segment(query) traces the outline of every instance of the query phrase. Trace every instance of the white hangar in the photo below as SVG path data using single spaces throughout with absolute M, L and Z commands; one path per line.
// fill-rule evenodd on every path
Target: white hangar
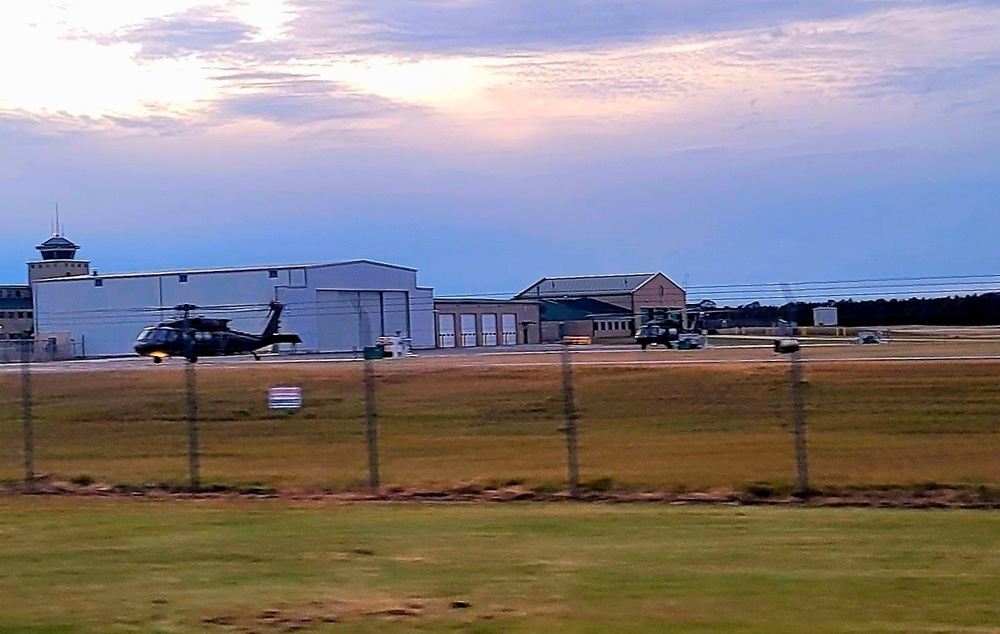
M 287 305 L 281 319 L 281 332 L 298 333 L 303 341 L 296 349 L 309 352 L 353 352 L 375 343 L 379 336 L 400 334 L 411 339 L 413 348 L 433 348 L 435 344 L 433 288 L 417 286 L 415 269 L 366 260 L 329 263 L 103 275 L 96 273 L 32 281 L 36 333 L 68 332 L 83 356 L 131 354 L 136 336 L 145 327 L 176 316 L 170 307 L 186 303 L 204 307 L 193 314 L 232 319 L 231 328 L 258 333 L 265 320 L 269 301 L 277 300 Z

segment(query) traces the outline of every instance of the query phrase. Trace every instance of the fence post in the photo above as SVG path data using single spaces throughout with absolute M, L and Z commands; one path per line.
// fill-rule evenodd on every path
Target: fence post
M 200 485 L 200 466 L 199 441 L 197 417 L 198 404 L 197 399 L 197 389 L 194 362 L 187 360 L 185 368 L 186 390 L 186 416 L 188 435 L 188 469 L 189 485 L 192 490 L 197 490 Z
M 380 486 L 378 437 L 377 414 L 375 396 L 375 381 L 374 364 L 371 359 L 364 359 L 365 418 L 366 422 L 366 436 L 369 472 L 369 488 L 373 494 L 378 493 Z
M 795 351 L 791 354 L 789 375 L 791 384 L 795 450 L 797 471 L 797 495 L 802 496 L 808 496 L 810 491 L 809 471 L 806 438 L 807 427 L 803 387 L 801 356 L 799 351 Z
M 21 359 L 22 407 L 23 456 L 24 462 L 24 478 L 26 486 L 33 487 L 35 477 L 34 452 L 33 407 L 33 397 L 31 367 L 31 352 L 29 347 L 32 342 L 28 340 L 22 340 L 20 345 Z
M 566 433 L 567 450 L 568 484 L 570 497 L 579 498 L 579 475 L 577 437 L 577 426 L 578 414 L 575 401 L 575 394 L 571 361 L 571 355 L 568 344 L 563 344 L 561 357 L 562 365 L 562 381 L 564 405 L 565 425 L 562 431 Z

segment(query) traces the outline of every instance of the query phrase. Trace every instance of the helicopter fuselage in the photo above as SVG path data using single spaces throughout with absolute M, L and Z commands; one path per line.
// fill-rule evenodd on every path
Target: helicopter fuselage
M 229 319 L 212 319 L 201 317 L 188 317 L 185 312 L 184 318 L 145 328 L 138 336 L 134 346 L 135 350 L 139 355 L 153 357 L 155 364 L 171 356 L 183 357 L 192 362 L 203 356 L 223 356 L 241 354 L 252 354 L 256 357 L 256 351 L 264 347 L 279 343 L 302 343 L 298 335 L 278 333 L 278 325 L 283 306 L 275 302 L 270 305 L 271 311 L 265 330 L 259 335 L 232 330 L 228 328 Z M 187 305 L 178 308 L 189 310 L 194 307 Z
M 144 329 L 137 339 L 134 348 L 137 353 L 143 356 L 149 356 L 157 360 L 172 356 L 188 357 L 217 356 L 252 353 L 268 344 L 258 336 L 236 331 L 224 330 L 213 331 L 199 330 L 190 330 L 186 332 L 183 328 L 163 325 Z M 189 336 L 191 341 L 186 341 Z

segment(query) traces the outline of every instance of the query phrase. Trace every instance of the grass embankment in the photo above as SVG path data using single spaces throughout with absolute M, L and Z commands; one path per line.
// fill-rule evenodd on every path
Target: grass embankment
M 575 371 L 580 420 L 580 462 L 583 480 L 631 488 L 649 487 L 694 490 L 743 486 L 756 480 L 789 485 L 795 479 L 787 364 L 773 362 L 737 365 L 609 367 L 577 367 Z M 912 485 L 922 483 L 1000 483 L 1000 362 L 815 363 L 806 366 L 810 458 L 815 485 Z M 378 399 L 383 483 L 390 485 L 502 484 L 513 480 L 537 488 L 559 488 L 566 476 L 559 367 L 450 367 L 418 362 L 379 363 Z M 198 367 L 199 416 L 202 428 L 202 470 L 205 483 L 304 487 L 359 488 L 367 480 L 360 364 L 260 365 L 234 368 Z M 34 375 L 37 470 L 65 478 L 82 477 L 110 483 L 184 482 L 186 465 L 184 378 L 179 364 L 153 370 Z M 20 389 L 17 375 L 0 376 L 0 478 L 20 476 Z M 266 387 L 277 383 L 302 385 L 306 409 L 296 414 L 271 413 L 266 408 Z
M 646 632 L 904 632 L 999 631 L 1000 616 L 995 583 L 1000 574 L 1000 515 L 970 511 L 921 512 L 831 509 L 629 507 L 562 504 L 481 506 L 359 505 L 278 501 L 118 500 L 20 497 L 0 499 L 0 632 L 76 632 L 307 631 Z

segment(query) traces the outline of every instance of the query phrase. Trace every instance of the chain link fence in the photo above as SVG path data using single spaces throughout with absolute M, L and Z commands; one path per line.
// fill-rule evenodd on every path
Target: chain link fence
M 606 353 L 575 350 L 532 355 L 441 356 L 375 361 L 200 363 L 192 366 L 178 359 L 159 365 L 25 363 L 8 366 L 0 376 L 0 478 L 33 481 L 40 476 L 80 484 L 361 491 L 416 487 L 447 489 L 517 486 L 546 492 L 752 490 L 762 494 L 803 492 L 834 487 L 995 487 L 1000 484 L 1000 343 L 985 343 L 972 354 L 945 354 L 916 360 L 886 349 L 861 360 L 804 349 L 801 365 L 793 355 L 666 351 Z M 304 406 L 296 411 L 268 410 L 267 391 L 273 385 L 301 386 Z

